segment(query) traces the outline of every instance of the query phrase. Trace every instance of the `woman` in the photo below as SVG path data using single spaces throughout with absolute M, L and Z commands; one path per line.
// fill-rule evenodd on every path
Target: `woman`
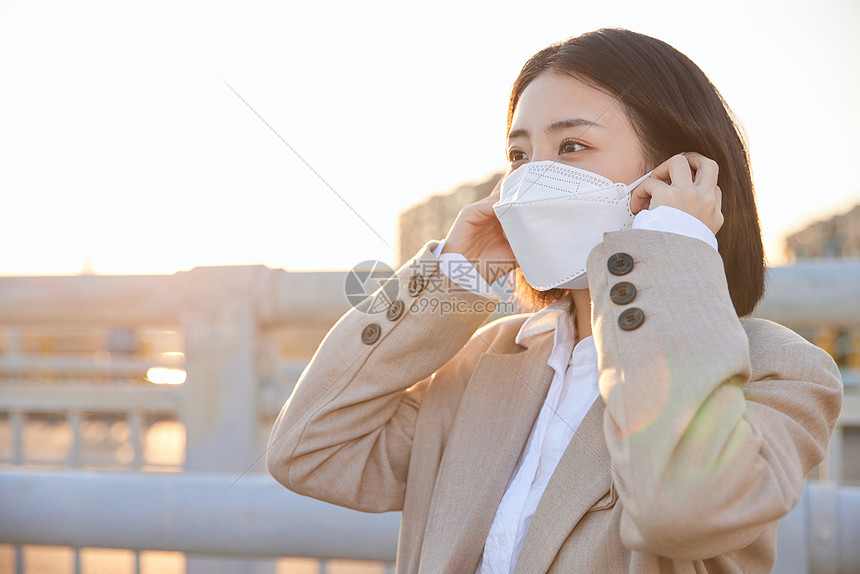
M 625 30 L 604 29 L 544 49 L 527 62 L 513 87 L 508 118 L 508 176 L 489 197 L 461 210 L 444 243 L 431 242 L 397 272 L 401 295 L 383 316 L 352 309 L 326 337 L 273 427 L 267 461 L 268 469 L 287 489 L 366 512 L 403 510 L 396 572 L 517 572 L 769 572 L 774 564 L 777 521 L 797 503 L 805 475 L 822 460 L 841 405 L 842 385 L 831 357 L 782 326 L 749 316 L 764 291 L 764 261 L 746 149 L 720 95 L 694 63 L 663 42 Z M 518 266 L 518 290 L 540 312 L 504 318 L 480 329 L 496 300 L 485 284 L 502 267 L 503 272 Z M 464 260 L 473 276 L 463 278 Z

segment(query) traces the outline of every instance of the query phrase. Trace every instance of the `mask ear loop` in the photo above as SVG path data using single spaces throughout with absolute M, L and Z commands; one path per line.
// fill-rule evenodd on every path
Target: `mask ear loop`
M 632 183 L 627 186 L 627 192 L 630 193 L 634 190 L 652 175 L 654 170 L 652 170 L 647 173 Z
M 632 199 L 632 192 L 640 185 L 652 175 L 654 170 L 652 170 L 647 173 L 626 187 L 627 201 L 627 205 L 628 211 L 632 217 L 633 213 L 630 207 L 630 203 Z

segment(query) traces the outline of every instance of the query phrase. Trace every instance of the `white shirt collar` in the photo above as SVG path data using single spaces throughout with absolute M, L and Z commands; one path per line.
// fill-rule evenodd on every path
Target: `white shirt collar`
M 548 362 L 551 366 L 561 368 L 573 360 L 573 352 L 574 348 L 578 350 L 580 359 L 596 363 L 596 350 L 593 337 L 589 336 L 584 338 L 574 345 L 577 334 L 577 330 L 573 313 L 569 312 L 571 304 L 569 295 L 537 311 L 523 323 L 515 339 L 517 345 L 526 338 L 550 331 L 554 331 L 553 350 Z
M 572 323 L 572 316 L 568 312 L 571 304 L 570 297 L 566 296 L 559 300 L 554 302 L 535 313 L 524 322 L 519 331 L 515 339 L 516 344 L 520 344 L 523 339 L 556 329 L 558 319 L 560 314 L 568 314 Z M 570 330 L 572 336 L 575 336 L 573 328 Z

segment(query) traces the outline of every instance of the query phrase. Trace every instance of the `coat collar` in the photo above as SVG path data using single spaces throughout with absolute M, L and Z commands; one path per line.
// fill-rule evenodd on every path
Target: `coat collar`
M 553 341 L 552 332 L 534 337 L 528 351 L 508 354 L 499 354 L 490 349 L 480 358 L 464 394 L 445 449 L 431 500 L 421 555 L 421 573 L 474 572 L 482 555 L 484 543 L 497 508 L 552 380 L 552 370 L 547 364 Z
M 517 562 L 514 574 L 523 574 L 547 571 L 561 547 L 582 517 L 590 510 L 600 510 L 615 503 L 616 497 L 612 487 L 611 464 L 603 430 L 604 400 L 598 396 L 571 440 L 549 482 L 536 510 Z M 608 493 L 612 494 L 605 505 L 593 506 Z
M 527 350 L 518 353 L 500 354 L 490 349 L 480 358 L 465 392 L 443 456 L 433 493 L 421 553 L 421 571 L 430 573 L 457 572 L 474 572 L 479 562 L 490 526 L 551 383 L 553 372 L 546 362 L 553 348 L 553 331 L 545 331 L 528 337 Z M 562 458 L 537 509 L 520 557 L 518 572 L 545 571 L 578 519 L 609 489 L 611 481 L 604 461 L 609 461 L 602 430 L 603 401 L 599 397 L 585 418 Z M 551 556 L 546 553 L 547 546 L 554 548 Z M 546 562 L 546 567 L 533 567 Z

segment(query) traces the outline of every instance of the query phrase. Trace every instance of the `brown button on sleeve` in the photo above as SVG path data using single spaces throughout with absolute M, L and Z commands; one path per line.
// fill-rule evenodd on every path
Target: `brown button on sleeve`
M 619 315 L 618 322 L 620 329 L 627 331 L 631 331 L 636 329 L 641 326 L 645 318 L 644 312 L 640 308 L 632 307 L 625 310 Z
M 401 300 L 395 300 L 388 308 L 386 314 L 387 319 L 391 321 L 395 321 L 401 317 L 403 313 L 405 305 Z
M 617 304 L 622 305 L 632 302 L 636 298 L 637 290 L 633 284 L 625 281 L 626 282 L 619 282 L 612 287 L 610 291 L 610 300 Z
M 371 323 L 364 328 L 361 334 L 361 339 L 364 344 L 370 345 L 376 342 L 380 338 L 381 334 L 381 329 L 379 325 L 375 323 Z
M 629 254 L 622 252 L 613 254 L 609 259 L 607 263 L 609 272 L 614 275 L 619 276 L 627 274 L 632 270 L 634 265 L 633 259 Z
M 411 297 L 416 297 L 423 291 L 425 284 L 424 278 L 420 275 L 416 274 L 411 276 L 409 280 L 408 287 L 408 292 Z

